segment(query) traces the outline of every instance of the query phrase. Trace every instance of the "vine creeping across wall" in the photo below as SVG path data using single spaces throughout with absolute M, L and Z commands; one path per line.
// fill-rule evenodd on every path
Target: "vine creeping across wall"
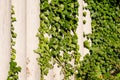
M 11 15 L 11 23 L 12 21 L 11 28 L 11 54 L 10 65 L 10 69 L 8 73 L 8 77 L 7 80 L 18 80 L 18 74 L 21 70 L 21 67 L 17 65 L 17 62 L 15 61 L 16 57 L 16 51 L 14 47 L 15 45 L 15 40 L 13 39 L 15 39 L 17 35 L 14 31 L 13 21 L 14 22 L 17 20 L 15 19 L 17 18 L 13 17 L 15 13 L 14 11 L 14 7 L 12 5 L 11 13 L 12 17 Z
M 47 0 L 40 0 L 40 26 L 38 30 L 39 31 L 37 35 L 37 36 L 39 39 L 39 46 L 37 50 L 34 51 L 39 54 L 40 57 L 38 58 L 37 59 L 39 63 L 41 72 L 41 80 L 44 80 L 44 75 L 47 75 L 50 69 L 53 68 L 53 65 L 54 64 L 58 64 L 59 67 L 63 67 L 62 68 L 61 70 L 64 75 L 64 80 L 70 80 L 70 77 L 74 75 L 76 78 L 77 71 L 79 67 L 80 69 L 80 63 L 79 65 L 80 58 L 79 47 L 77 43 L 78 43 L 78 38 L 76 32 L 76 31 L 78 24 L 78 9 L 79 5 L 77 0 L 51 0 L 51 2 L 50 2 Z M 74 60 L 73 64 L 71 64 L 71 61 Z M 54 63 L 52 64 L 51 62 L 53 62 Z
M 79 80 L 120 80 L 120 4 L 119 0 L 85 0 L 88 5 L 88 6 L 83 9 L 89 9 L 91 13 L 92 23 L 92 34 L 85 35 L 92 40 L 92 46 L 88 49 L 90 49 L 90 55 L 86 55 L 86 56 L 82 62 L 80 62 L 81 64 L 81 66 L 78 72 L 78 76 Z
M 48 2 L 48 0 L 41 0 L 40 3 L 40 13 L 41 11 L 40 18 L 40 27 L 37 36 L 39 39 L 39 46 L 37 50 L 34 51 L 40 55 L 38 59 L 41 71 L 41 80 L 44 80 L 44 75 L 47 75 L 49 71 L 53 66 L 51 63 L 51 61 L 58 64 L 58 66 L 62 67 L 62 71 L 64 75 L 64 80 L 70 80 L 70 76 L 75 75 L 75 80 L 119 80 L 120 78 L 120 27 L 120 8 L 119 4 L 120 4 L 118 0 L 111 1 L 109 0 L 102 0 L 104 1 L 96 0 L 85 0 L 88 4 L 88 6 L 83 8 L 85 9 L 89 9 L 91 13 L 92 23 L 92 34 L 89 34 L 85 35 L 89 40 L 90 38 L 92 42 L 92 46 L 87 46 L 88 42 L 84 42 L 86 48 L 87 47 L 90 51 L 90 55 L 86 55 L 86 56 L 83 61 L 79 61 L 80 57 L 79 51 L 78 53 L 79 48 L 77 44 L 77 36 L 76 31 L 78 19 L 77 17 L 78 15 L 78 5 L 79 7 L 77 0 L 51 0 L 51 2 Z M 70 64 L 71 60 L 74 60 L 74 65 Z M 83 17 L 87 14 L 83 13 Z M 87 23 L 84 20 L 83 23 Z

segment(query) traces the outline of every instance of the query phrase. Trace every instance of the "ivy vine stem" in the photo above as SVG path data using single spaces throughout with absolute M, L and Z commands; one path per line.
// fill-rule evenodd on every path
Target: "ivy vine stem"
M 7 80 L 18 80 L 19 78 L 18 74 L 19 74 L 20 71 L 21 73 L 21 67 L 17 65 L 17 62 L 15 61 L 16 57 L 16 51 L 14 47 L 16 43 L 15 44 L 15 39 L 17 36 L 17 35 L 14 31 L 14 27 L 13 22 L 17 21 L 16 20 L 16 18 L 12 16 L 14 16 L 15 15 L 14 6 L 12 6 L 11 11 L 11 52 L 10 65 L 10 71 L 9 69 Z

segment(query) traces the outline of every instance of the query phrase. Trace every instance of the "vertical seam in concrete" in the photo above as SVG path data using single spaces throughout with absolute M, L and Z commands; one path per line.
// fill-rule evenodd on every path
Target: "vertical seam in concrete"
M 27 0 L 25 0 L 25 60 L 26 60 L 27 60 Z M 27 80 L 27 72 L 24 73 L 26 73 L 26 80 Z M 27 65 L 27 64 L 24 66 L 26 67 Z M 25 61 L 25 63 L 27 62 Z M 27 67 L 26 70 L 27 71 Z

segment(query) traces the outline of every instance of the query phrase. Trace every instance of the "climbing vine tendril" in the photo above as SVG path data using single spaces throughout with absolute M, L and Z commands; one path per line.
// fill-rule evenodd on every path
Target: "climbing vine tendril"
M 12 21 L 11 28 L 11 54 L 10 65 L 10 69 L 8 73 L 8 77 L 7 80 L 18 80 L 18 74 L 21 70 L 21 67 L 17 65 L 17 62 L 15 61 L 16 57 L 16 51 L 14 47 L 15 45 L 15 39 L 17 36 L 17 35 L 14 31 L 13 21 L 14 23 L 16 20 L 16 18 L 12 16 L 15 14 L 13 5 L 11 11 L 11 12 L 12 17 L 11 15 L 11 23 Z

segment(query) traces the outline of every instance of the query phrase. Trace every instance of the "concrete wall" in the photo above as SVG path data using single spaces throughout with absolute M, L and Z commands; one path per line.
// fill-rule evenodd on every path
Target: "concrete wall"
M 27 0 L 27 5 L 26 12 L 27 10 L 26 15 L 26 49 L 27 53 L 26 51 L 27 58 L 26 56 L 27 64 L 27 68 L 26 66 L 27 72 L 27 80 L 40 80 L 40 71 L 39 71 L 40 69 L 38 65 L 36 60 L 37 56 L 33 51 L 33 50 L 37 49 L 38 45 L 38 39 L 36 37 L 37 31 L 38 33 L 38 28 L 40 25 L 40 21 L 39 17 L 40 11 L 39 5 L 40 3 L 39 1 L 41 0 Z
M 8 78 L 6 77 L 8 74 L 9 67 L 10 55 L 10 33 L 11 19 L 10 20 L 11 16 L 10 10 L 11 12 L 10 8 L 11 9 L 10 3 L 11 4 L 10 0 L 0 0 L 0 80 L 5 80 Z
M 14 23 L 15 33 L 17 33 L 17 37 L 15 41 L 16 41 L 15 50 L 16 48 L 16 60 L 19 66 L 23 67 L 22 68 L 21 72 L 19 74 L 19 80 L 26 80 L 26 4 L 25 0 L 12 0 L 11 4 L 14 6 L 15 16 L 17 21 L 15 22 Z

